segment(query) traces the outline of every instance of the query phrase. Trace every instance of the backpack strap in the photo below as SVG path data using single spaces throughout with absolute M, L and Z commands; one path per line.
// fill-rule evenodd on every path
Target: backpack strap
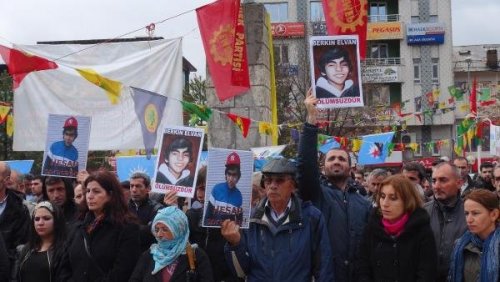
M 196 268 L 196 259 L 193 248 L 189 242 L 188 242 L 186 246 L 186 254 L 188 258 L 189 265 L 190 271 L 194 272 Z

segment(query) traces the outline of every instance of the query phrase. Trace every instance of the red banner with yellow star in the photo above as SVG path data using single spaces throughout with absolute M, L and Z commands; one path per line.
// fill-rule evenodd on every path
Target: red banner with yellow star
M 357 34 L 359 38 L 360 57 L 365 59 L 366 49 L 367 19 L 367 8 L 368 4 L 367 0 L 322 0 L 323 7 L 327 28 L 328 35 L 346 35 Z
M 243 14 L 239 0 L 220 0 L 196 9 L 198 22 L 207 60 L 208 66 L 216 91 L 217 95 L 221 101 L 242 94 L 250 89 L 250 81 L 249 77 Z

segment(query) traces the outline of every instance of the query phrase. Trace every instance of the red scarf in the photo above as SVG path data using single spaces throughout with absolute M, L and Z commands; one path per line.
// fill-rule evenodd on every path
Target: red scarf
M 392 223 L 387 220 L 383 218 L 382 219 L 382 224 L 386 233 L 392 236 L 398 236 L 403 232 L 405 225 L 407 222 L 409 218 L 409 214 L 405 213 L 401 218 L 393 222 Z

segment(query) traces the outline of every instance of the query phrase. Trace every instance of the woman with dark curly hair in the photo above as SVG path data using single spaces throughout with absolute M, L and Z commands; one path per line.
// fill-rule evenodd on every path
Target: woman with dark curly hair
M 387 178 L 382 182 L 376 198 L 377 207 L 372 213 L 368 222 L 360 248 L 359 281 L 434 281 L 437 274 L 437 252 L 428 214 L 422 207 L 422 198 L 418 193 L 412 182 L 402 175 L 395 175 Z
M 35 206 L 33 213 L 29 240 L 27 244 L 22 247 L 16 262 L 16 277 L 17 281 L 30 282 L 41 282 L 66 281 L 69 277 L 69 272 L 64 244 L 66 237 L 66 229 L 65 220 L 62 212 L 57 206 L 47 201 L 42 201 Z
M 72 273 L 72 281 L 127 281 L 129 278 L 140 255 L 139 227 L 137 223 L 137 219 L 128 209 L 119 181 L 113 173 L 106 171 L 99 171 L 90 175 L 84 182 L 86 193 L 86 206 L 82 212 L 81 219 L 76 225 L 70 238 L 68 250 Z
M 460 239 L 456 242 L 452 257 L 448 281 L 455 282 L 461 282 L 478 281 L 483 282 L 496 281 L 500 281 L 500 230 L 499 223 L 500 215 L 499 198 L 496 194 L 485 189 L 476 189 L 465 196 L 464 203 L 464 212 L 468 229 Z

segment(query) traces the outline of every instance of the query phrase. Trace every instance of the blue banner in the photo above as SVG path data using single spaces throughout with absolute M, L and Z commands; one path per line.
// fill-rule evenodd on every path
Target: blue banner
M 362 139 L 363 142 L 358 155 L 358 164 L 364 165 L 375 164 L 379 164 L 384 163 L 389 151 L 388 145 L 392 140 L 395 132 L 387 132 L 389 133 L 376 134 L 363 136 Z
M 148 174 L 152 178 L 154 174 L 155 167 L 157 156 L 153 155 L 149 160 L 146 156 L 131 156 L 117 157 L 116 160 L 117 174 L 120 181 L 130 180 L 129 179 L 132 174 L 136 172 L 142 172 Z
M 26 174 L 30 173 L 32 167 L 34 162 L 34 160 L 13 160 L 11 161 L 6 161 L 6 163 L 10 166 L 11 170 L 15 170 L 20 173 L 22 174 Z

